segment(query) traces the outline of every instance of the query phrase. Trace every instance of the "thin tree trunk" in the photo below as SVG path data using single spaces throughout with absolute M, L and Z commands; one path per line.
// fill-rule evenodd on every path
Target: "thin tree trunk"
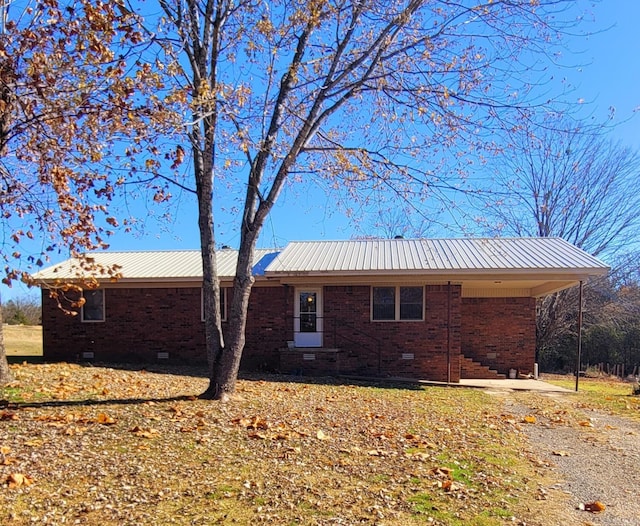
M 0 304 L 0 386 L 10 383 L 13 379 L 7 360 L 6 353 L 4 338 L 3 326 L 2 309 Z
M 220 292 L 216 258 L 212 200 L 213 196 L 213 144 L 209 142 L 209 148 L 205 148 L 204 156 L 197 147 L 193 148 L 194 154 L 194 166 L 197 189 L 202 266 L 203 270 L 203 301 L 205 332 L 205 341 L 209 371 L 210 385 L 200 397 L 206 399 L 220 399 L 216 376 L 225 347 L 221 322 L 220 299 Z M 199 134 L 196 130 L 192 139 L 195 145 L 199 144 Z
M 241 359 L 245 344 L 245 331 L 249 301 L 254 279 L 252 272 L 255 249 L 257 237 L 244 234 L 240 246 L 238 257 L 232 298 L 229 310 L 229 322 L 225 337 L 225 345 L 221 352 L 211 379 L 210 389 L 216 389 L 212 394 L 214 399 L 226 400 L 235 390 Z

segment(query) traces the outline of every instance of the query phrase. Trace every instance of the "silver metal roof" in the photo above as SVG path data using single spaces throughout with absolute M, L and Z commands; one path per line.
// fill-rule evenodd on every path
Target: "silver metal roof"
M 202 280 L 202 272 L 201 253 L 197 250 L 186 250 L 182 251 L 142 251 L 120 252 L 93 252 L 86 255 L 92 259 L 94 268 L 90 270 L 84 270 L 77 259 L 69 259 L 57 265 L 44 269 L 36 274 L 35 279 L 44 281 L 85 278 L 89 277 L 102 278 L 108 278 L 108 274 L 99 271 L 98 268 L 107 268 L 117 265 L 123 280 L 134 280 L 138 281 L 149 280 Z M 217 250 L 218 273 L 221 278 L 232 278 L 235 274 L 237 258 L 237 251 L 230 249 Z M 254 275 L 262 275 L 264 269 L 277 253 L 275 250 L 259 249 L 255 252 L 254 263 Z
M 463 238 L 459 239 L 371 239 L 363 240 L 292 242 L 281 252 L 271 249 L 256 249 L 254 264 L 254 275 L 274 278 L 298 275 L 346 276 L 358 273 L 364 275 L 397 275 L 408 274 L 435 275 L 520 275 L 553 273 L 586 276 L 607 274 L 608 268 L 603 262 L 559 238 Z M 120 281 L 193 281 L 202 279 L 201 255 L 197 250 L 175 251 L 96 252 L 87 255 L 95 261 L 95 268 L 119 265 Z M 84 271 L 77 260 L 72 259 L 42 270 L 34 277 L 40 281 L 67 280 L 93 277 L 108 280 L 108 274 L 93 269 Z M 224 280 L 235 276 L 237 250 L 223 249 L 217 252 L 219 276 Z
M 609 269 L 604 263 L 560 238 L 462 238 L 458 239 L 374 239 L 343 241 L 291 242 L 266 269 L 265 275 L 274 276 L 300 273 L 347 274 L 359 272 L 363 273 L 418 272 L 461 272 L 506 271 L 522 272 L 537 271 L 581 271 L 590 274 L 605 274 Z

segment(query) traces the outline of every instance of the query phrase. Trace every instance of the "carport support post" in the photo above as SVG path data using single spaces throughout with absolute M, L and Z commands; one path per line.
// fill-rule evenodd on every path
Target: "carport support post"
M 579 306 L 578 317 L 577 340 L 577 351 L 576 368 L 576 372 L 575 391 L 578 392 L 579 382 L 579 378 L 581 362 L 582 333 L 583 304 L 583 281 L 580 281 L 579 288 Z
M 447 384 L 451 383 L 451 281 L 448 281 L 447 288 L 447 353 Z

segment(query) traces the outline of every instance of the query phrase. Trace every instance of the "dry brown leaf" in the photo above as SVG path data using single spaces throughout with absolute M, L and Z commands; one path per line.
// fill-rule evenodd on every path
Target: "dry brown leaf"
M 96 420 L 98 424 L 105 425 L 112 425 L 116 423 L 115 419 L 109 416 L 104 413 L 99 413 Z
M 580 421 L 579 424 L 580 426 L 585 427 L 593 427 L 593 425 L 591 421 L 585 420 L 587 421 Z
M 570 453 L 566 451 L 562 450 L 558 451 L 553 451 L 552 454 L 556 456 L 566 457 L 570 456 Z
M 536 417 L 533 415 L 527 415 L 523 418 L 523 422 L 530 424 L 535 424 L 537 421 Z
M 129 431 L 137 436 L 144 438 L 154 438 L 159 434 L 157 430 L 150 428 L 141 428 L 140 426 L 136 426 Z
M 443 476 L 448 478 L 452 478 L 453 469 L 450 468 L 445 466 L 438 466 L 440 467 L 435 467 L 430 470 L 430 474 L 442 477 Z
M 18 416 L 15 412 L 9 411 L 1 411 L 0 414 L 0 421 L 7 420 L 18 420 Z
M 7 476 L 5 480 L 5 484 L 11 489 L 12 489 L 24 486 L 29 486 L 33 483 L 33 479 L 26 475 L 19 473 L 12 473 Z
M 595 501 L 593 502 L 585 503 L 583 506 L 585 511 L 587 511 L 593 513 L 599 513 L 605 510 L 607 506 L 603 503 L 599 501 Z

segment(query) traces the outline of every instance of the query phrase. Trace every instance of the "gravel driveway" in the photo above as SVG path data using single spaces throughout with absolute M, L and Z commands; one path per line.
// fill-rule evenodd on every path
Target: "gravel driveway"
M 508 391 L 490 391 L 494 394 L 504 397 L 505 411 L 518 416 L 535 415 L 535 424 L 521 426 L 530 443 L 529 448 L 547 469 L 553 482 L 540 491 L 557 504 L 549 508 L 553 516 L 541 518 L 541 524 L 547 526 L 586 525 L 621 526 L 640 526 L 640 423 L 625 418 L 612 416 L 595 410 L 577 407 L 571 394 L 547 393 L 523 393 Z M 606 509 L 599 513 L 591 513 L 580 508 L 595 501 L 605 504 Z M 576 410 L 581 413 L 579 421 L 574 415 Z M 560 501 L 559 517 L 555 512 Z

